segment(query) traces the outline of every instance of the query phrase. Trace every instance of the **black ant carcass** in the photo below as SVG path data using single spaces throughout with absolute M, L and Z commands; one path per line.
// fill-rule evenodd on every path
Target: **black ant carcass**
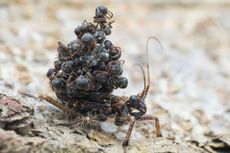
M 124 64 L 124 60 L 120 60 L 122 50 L 105 37 L 111 34 L 111 30 L 113 21 L 111 21 L 113 14 L 105 6 L 98 6 L 96 10 L 93 23 L 85 21 L 73 31 L 77 35 L 77 39 L 70 42 L 67 46 L 58 41 L 58 59 L 54 63 L 54 68 L 47 71 L 47 76 L 50 80 L 50 84 L 57 97 L 60 102 L 56 101 L 50 97 L 46 96 L 41 97 L 62 110 L 74 114 L 79 114 L 86 117 L 91 116 L 98 121 L 102 122 L 107 120 L 111 116 L 115 117 L 114 124 L 118 126 L 129 123 L 130 125 L 122 145 L 126 151 L 134 124 L 137 121 L 151 120 L 155 121 L 156 131 L 156 136 L 158 137 L 162 136 L 158 119 L 153 116 L 145 115 L 147 108 L 146 109 L 145 99 L 149 90 L 150 84 L 150 80 L 148 58 L 147 61 L 147 82 L 146 80 L 143 68 L 141 66 L 144 77 L 144 88 L 141 93 L 128 97 L 112 95 L 112 90 L 119 88 L 126 88 L 128 84 L 127 78 L 121 76 L 123 71 L 122 66 Z

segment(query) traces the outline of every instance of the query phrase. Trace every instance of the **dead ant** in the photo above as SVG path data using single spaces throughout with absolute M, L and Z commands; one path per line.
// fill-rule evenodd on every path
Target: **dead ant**
M 96 8 L 95 12 L 94 21 L 92 22 L 96 23 L 96 26 L 97 28 L 99 24 L 101 30 L 102 29 L 105 33 L 107 35 L 111 34 L 112 23 L 113 25 L 114 21 L 106 21 L 109 20 L 113 17 L 113 13 L 107 9 L 107 8 L 103 6 L 100 6 Z
M 127 152 L 127 148 L 129 144 L 130 137 L 135 123 L 140 121 L 151 120 L 155 122 L 156 133 L 156 137 L 162 137 L 160 125 L 158 118 L 154 116 L 149 115 L 145 115 L 147 108 L 145 103 L 145 99 L 148 93 L 150 86 L 149 60 L 148 59 L 148 45 L 150 39 L 156 39 L 153 37 L 149 37 L 147 41 L 146 54 L 147 60 L 146 64 L 147 74 L 147 82 L 146 77 L 144 70 L 142 66 L 140 66 L 144 77 L 144 88 L 141 93 L 127 97 L 122 97 L 114 95 L 106 95 L 103 99 L 105 100 L 101 102 L 101 97 L 97 99 L 95 95 L 94 98 L 96 99 L 92 99 L 86 100 L 81 98 L 76 102 L 74 107 L 70 107 L 59 102 L 55 100 L 48 96 L 42 96 L 42 98 L 62 110 L 74 114 L 79 113 L 82 115 L 88 117 L 86 112 L 90 112 L 98 121 L 106 121 L 109 116 L 115 116 L 115 120 L 114 124 L 118 126 L 129 123 L 130 124 L 126 135 L 122 143 L 122 147 L 124 148 L 124 152 Z M 101 93 L 93 93 L 92 94 L 98 95 Z M 56 83 L 62 85 L 61 81 Z M 81 105 L 77 104 L 81 103 Z

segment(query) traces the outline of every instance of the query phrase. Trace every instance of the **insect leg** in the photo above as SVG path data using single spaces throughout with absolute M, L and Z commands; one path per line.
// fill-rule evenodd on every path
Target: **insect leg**
M 61 110 L 65 112 L 74 113 L 74 111 L 60 103 L 49 96 L 41 96 L 39 97 L 45 100 L 51 104 L 55 106 Z
M 150 120 L 155 121 L 156 135 L 156 137 L 162 137 L 162 135 L 160 125 L 158 118 L 150 115 L 146 115 L 139 118 L 135 120 L 138 121 L 143 121 Z
M 134 126 L 135 121 L 131 121 L 130 126 L 129 124 L 129 128 L 126 134 L 125 138 L 122 143 L 122 146 L 124 150 L 124 153 L 128 152 L 127 151 L 127 147 L 128 147 L 131 134 L 132 131 Z

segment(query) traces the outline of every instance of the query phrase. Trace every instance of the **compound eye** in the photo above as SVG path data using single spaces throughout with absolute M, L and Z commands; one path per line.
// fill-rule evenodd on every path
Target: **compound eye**
M 137 104 L 138 98 L 137 100 L 137 96 L 133 95 L 131 96 L 130 96 L 129 100 L 131 105 L 133 105 Z

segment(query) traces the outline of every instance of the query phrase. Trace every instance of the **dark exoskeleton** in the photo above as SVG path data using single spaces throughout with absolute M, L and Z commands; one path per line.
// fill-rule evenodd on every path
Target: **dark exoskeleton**
M 92 22 L 96 23 L 96 27 L 97 26 L 99 25 L 101 30 L 105 32 L 104 33 L 107 35 L 110 35 L 111 33 L 112 23 L 114 23 L 114 21 L 107 21 L 109 20 L 113 17 L 113 13 L 107 9 L 107 8 L 103 6 L 100 6 L 96 8 L 95 12 L 94 21 Z
M 95 24 L 85 21 L 84 21 L 82 25 L 77 27 L 74 31 L 78 39 L 73 41 L 66 46 L 60 42 L 58 42 L 58 60 L 54 61 L 54 68 L 47 71 L 47 76 L 50 80 L 50 84 L 60 102 L 56 101 L 48 96 L 43 96 L 41 97 L 62 110 L 73 114 L 80 113 L 81 115 L 86 117 L 90 114 L 95 119 L 101 122 L 106 120 L 110 117 L 115 117 L 114 125 L 120 126 L 129 123 L 130 123 L 128 131 L 122 145 L 126 151 L 134 124 L 137 121 L 151 120 L 155 121 L 156 131 L 156 136 L 158 137 L 162 136 L 158 119 L 153 116 L 145 115 L 147 110 L 145 102 L 145 99 L 148 93 L 150 85 L 149 63 L 147 58 L 147 81 L 144 73 L 144 69 L 141 67 L 144 77 L 144 88 L 142 92 L 136 95 L 133 95 L 129 97 L 124 97 L 113 95 L 112 90 L 119 88 L 126 88 L 128 84 L 128 80 L 122 76 L 124 60 L 118 60 L 121 56 L 121 48 L 114 46 L 112 42 L 106 39 L 106 35 L 111 34 L 111 25 L 114 21 L 106 21 L 111 19 L 113 15 L 105 6 L 99 6 L 96 10 L 94 21 Z M 150 37 L 147 42 L 147 46 L 150 39 Z M 148 55 L 148 48 L 146 52 Z

